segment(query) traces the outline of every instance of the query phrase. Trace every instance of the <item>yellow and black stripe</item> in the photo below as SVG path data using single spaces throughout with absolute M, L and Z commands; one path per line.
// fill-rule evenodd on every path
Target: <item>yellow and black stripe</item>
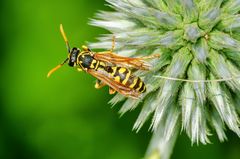
M 138 91 L 142 93 L 146 91 L 146 87 L 144 83 L 140 78 L 133 75 L 131 71 L 131 70 L 128 69 L 123 67 L 111 66 L 106 66 L 105 69 L 111 76 L 113 76 L 115 81 L 120 83 L 128 87 Z
M 146 91 L 146 87 L 144 83 L 139 77 L 133 76 L 130 78 L 131 83 L 129 87 L 134 89 L 142 93 Z

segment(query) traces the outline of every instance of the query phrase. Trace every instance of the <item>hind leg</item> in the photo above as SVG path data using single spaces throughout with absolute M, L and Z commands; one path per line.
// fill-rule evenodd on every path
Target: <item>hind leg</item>
M 109 87 L 109 94 L 113 94 L 116 93 L 116 90 L 112 89 L 114 88 Z
M 95 84 L 95 88 L 98 89 L 99 89 L 105 86 L 106 84 L 101 81 L 97 79 L 96 83 Z

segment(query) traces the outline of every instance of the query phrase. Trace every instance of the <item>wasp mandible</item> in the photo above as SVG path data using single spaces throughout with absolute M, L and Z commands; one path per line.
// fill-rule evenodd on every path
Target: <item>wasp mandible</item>
M 134 58 L 130 57 L 124 57 L 114 53 L 113 51 L 115 46 L 115 38 L 113 35 L 112 45 L 111 50 L 107 51 L 99 52 L 95 52 L 91 51 L 88 47 L 83 45 L 81 50 L 75 46 L 71 49 L 67 38 L 61 23 L 60 28 L 61 34 L 66 44 L 67 49 L 68 53 L 68 57 L 60 64 L 48 72 L 47 78 L 54 72 L 66 63 L 71 67 L 76 67 L 80 71 L 84 71 L 89 74 L 93 76 L 98 79 L 94 87 L 98 89 L 108 84 L 110 94 L 114 94 L 116 91 L 123 95 L 127 97 L 137 98 L 146 91 L 146 86 L 142 80 L 138 77 L 134 75 L 130 68 L 133 68 L 143 70 L 150 70 L 151 65 L 144 60 L 150 59 L 159 57 L 159 54 L 152 55 L 143 57 L 138 57 Z

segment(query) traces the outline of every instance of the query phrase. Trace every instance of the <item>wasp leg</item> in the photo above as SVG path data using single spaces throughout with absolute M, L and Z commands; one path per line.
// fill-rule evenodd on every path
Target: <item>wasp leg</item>
M 106 84 L 99 80 L 97 80 L 95 86 L 96 89 L 99 89 L 106 85 Z
M 145 59 L 143 60 L 148 59 L 159 58 L 160 56 L 160 54 L 156 54 L 152 55 L 140 57 L 140 59 Z
M 117 91 L 113 89 L 114 88 L 109 87 L 109 94 L 113 94 Z
M 90 50 L 87 46 L 83 45 L 82 44 L 82 48 L 84 51 L 88 51 L 91 52 L 91 48 Z
M 77 68 L 77 71 L 82 72 L 80 71 L 84 71 L 80 68 Z
M 111 50 L 108 50 L 112 53 L 115 47 L 115 39 L 116 39 L 114 35 L 112 38 L 112 45 Z

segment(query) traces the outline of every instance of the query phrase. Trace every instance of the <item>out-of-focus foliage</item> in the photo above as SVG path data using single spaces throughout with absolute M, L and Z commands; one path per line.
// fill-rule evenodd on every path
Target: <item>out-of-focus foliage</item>
M 55 73 L 49 80 L 46 77 L 47 72 L 53 67 L 60 63 L 67 55 L 66 49 L 62 38 L 59 31 L 59 23 L 63 24 L 71 45 L 79 47 L 87 41 L 94 41 L 96 36 L 107 32 L 98 28 L 92 27 L 87 24 L 98 10 L 110 10 L 105 5 L 104 0 L 76 0 L 60 1 L 54 0 L 50 1 L 46 0 L 39 1 L 29 0 L 22 1 L 14 0 L 0 2 L 1 61 L 0 108 L 0 158 L 7 159 L 91 159 L 136 159 L 141 158 L 144 154 L 151 134 L 147 132 L 147 128 L 143 129 L 137 134 L 131 131 L 134 121 L 137 116 L 138 112 L 129 114 L 119 119 L 117 112 L 118 108 L 110 109 L 110 105 L 107 104 L 111 97 L 106 88 L 99 90 L 94 89 L 94 78 L 84 73 L 80 73 L 70 68 L 66 65 Z M 190 142 L 180 137 L 173 158 L 178 158 L 179 155 L 184 158 L 229 158 L 233 159 L 239 157 L 239 143 L 233 141 L 229 138 L 231 142 L 218 145 L 216 140 L 214 145 L 205 146 L 198 149 L 190 147 Z

